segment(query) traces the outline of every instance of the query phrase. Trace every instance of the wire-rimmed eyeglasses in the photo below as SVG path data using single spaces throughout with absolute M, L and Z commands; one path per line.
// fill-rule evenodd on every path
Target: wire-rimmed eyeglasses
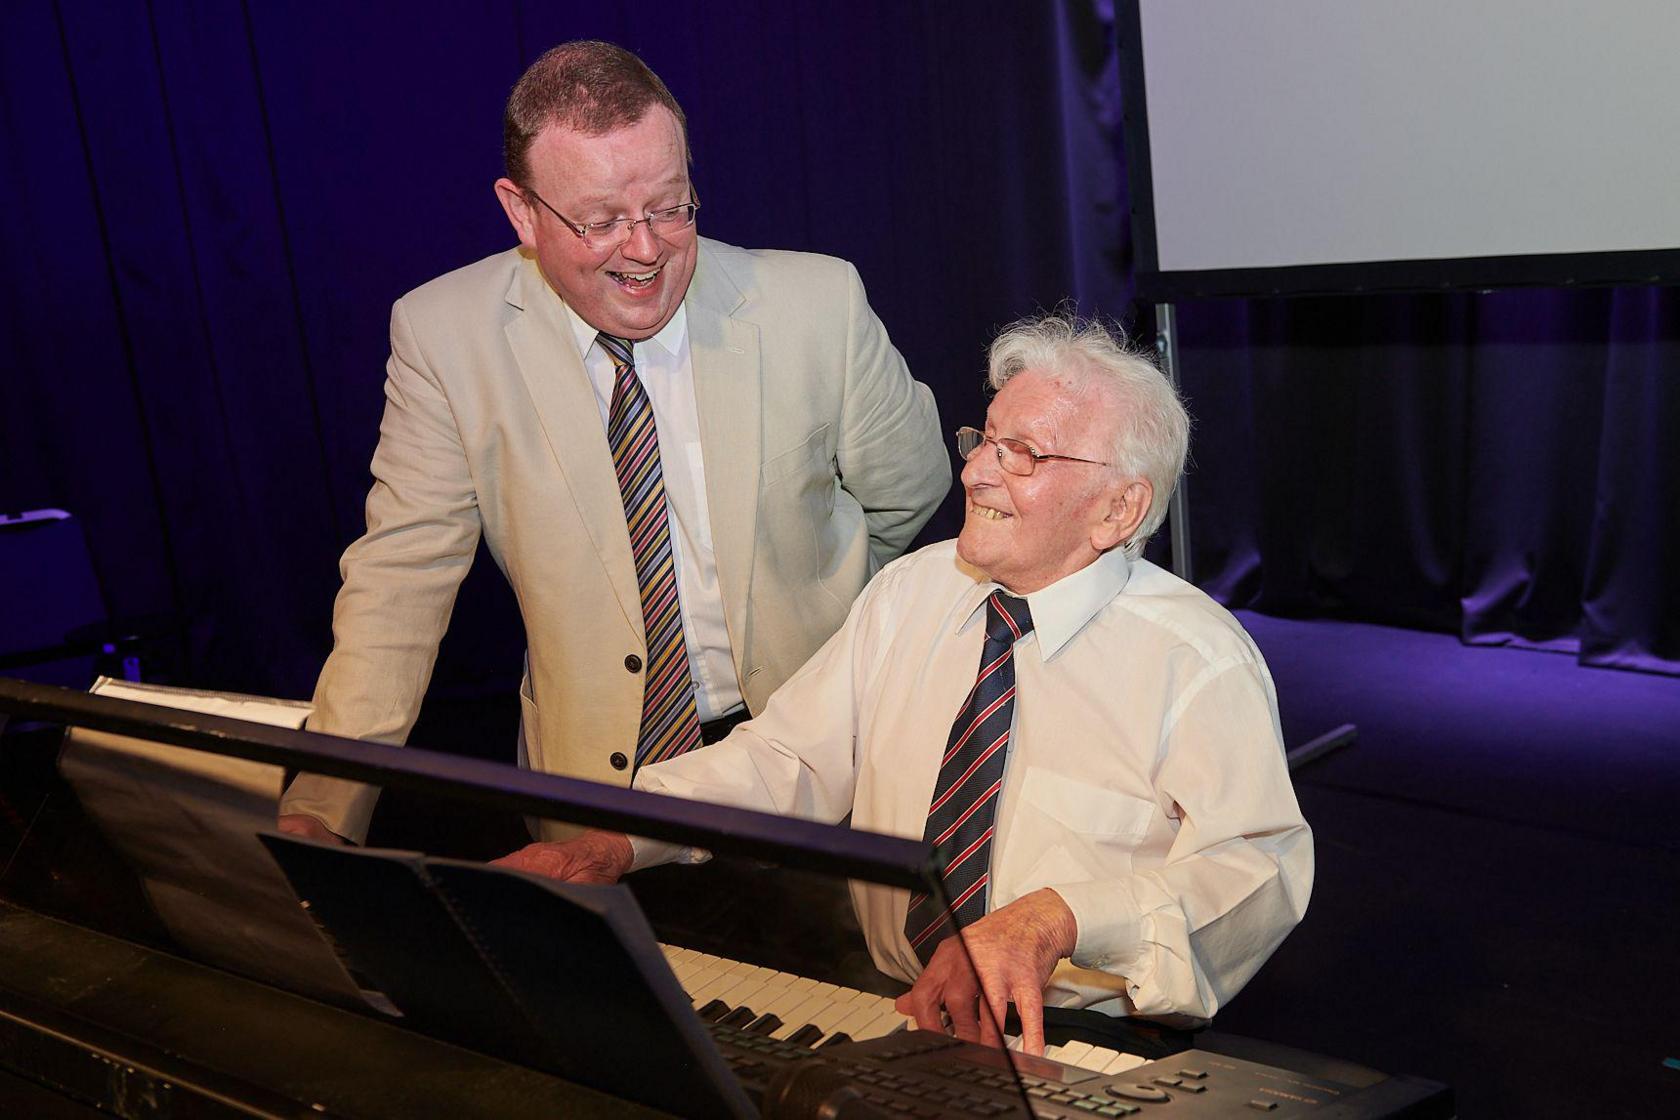
M 577 223 L 566 217 L 534 191 L 526 187 L 525 192 L 543 206 L 584 242 L 592 251 L 603 252 L 617 247 L 630 239 L 636 226 L 645 223 L 656 233 L 663 236 L 691 227 L 700 204 L 693 200 L 674 206 L 650 212 L 639 218 L 622 218 L 590 223 Z
M 1045 461 L 1068 461 L 1107 466 L 1111 463 L 1066 455 L 1040 453 L 1022 441 L 1008 437 L 990 437 L 977 428 L 966 426 L 958 429 L 955 434 L 958 454 L 965 461 L 971 459 L 985 443 L 994 444 L 1000 469 L 1018 476 L 1031 476 L 1039 463 Z

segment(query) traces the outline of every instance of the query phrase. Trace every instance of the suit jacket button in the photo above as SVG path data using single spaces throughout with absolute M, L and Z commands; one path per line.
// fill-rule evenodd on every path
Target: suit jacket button
M 622 752 L 614 752 L 609 759 L 611 765 L 615 770 L 624 771 L 628 766 L 628 757 Z
M 624 665 L 627 670 L 632 673 L 640 672 L 642 665 L 642 659 L 638 656 L 634 654 L 625 656 Z

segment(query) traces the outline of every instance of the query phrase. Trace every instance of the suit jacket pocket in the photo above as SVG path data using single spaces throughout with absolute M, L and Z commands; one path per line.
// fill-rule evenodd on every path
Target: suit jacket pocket
M 766 490 L 788 478 L 808 477 L 818 472 L 831 477 L 828 467 L 827 440 L 829 425 L 824 423 L 796 446 L 777 453 L 765 460 L 761 469 L 761 487 Z

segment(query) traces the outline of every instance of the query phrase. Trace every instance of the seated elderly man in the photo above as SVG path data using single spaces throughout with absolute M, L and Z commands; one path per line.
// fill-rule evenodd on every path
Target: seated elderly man
M 992 1043 L 1009 1001 L 1017 1006 L 1027 1050 L 1041 1053 L 1044 1003 L 1192 1024 L 1209 1019 L 1253 974 L 1305 912 L 1313 875 L 1312 843 L 1287 774 L 1273 686 L 1259 651 L 1232 616 L 1199 590 L 1140 557 L 1146 537 L 1160 522 L 1186 456 L 1189 421 L 1174 391 L 1149 358 L 1128 350 L 1100 326 L 1049 316 L 1012 325 L 990 347 L 991 402 L 984 429 L 957 432 L 967 506 L 961 535 L 889 564 L 866 588 L 840 631 L 773 696 L 765 711 L 719 743 L 640 771 L 637 788 L 831 822 L 937 842 L 948 857 L 945 877 L 974 967 L 971 971 L 945 917 L 922 895 L 855 883 L 852 896 L 876 966 L 913 986 L 898 1002 L 922 1026 Z M 533 872 L 583 881 L 611 881 L 632 868 L 700 855 L 597 831 L 564 844 L 533 844 L 502 862 Z

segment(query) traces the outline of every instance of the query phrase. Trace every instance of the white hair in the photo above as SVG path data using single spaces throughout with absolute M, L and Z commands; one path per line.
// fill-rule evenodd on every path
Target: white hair
M 1127 478 L 1146 478 L 1152 487 L 1152 501 L 1135 534 L 1122 545 L 1127 556 L 1136 557 L 1167 515 L 1169 500 L 1183 470 L 1188 450 L 1190 419 L 1178 394 L 1157 365 L 1152 354 L 1129 344 L 1123 335 L 1094 320 L 1085 320 L 1060 312 L 1025 318 L 1005 328 L 990 345 L 988 382 L 994 391 L 1025 370 L 1081 375 L 1112 387 L 1119 399 L 1112 465 Z

